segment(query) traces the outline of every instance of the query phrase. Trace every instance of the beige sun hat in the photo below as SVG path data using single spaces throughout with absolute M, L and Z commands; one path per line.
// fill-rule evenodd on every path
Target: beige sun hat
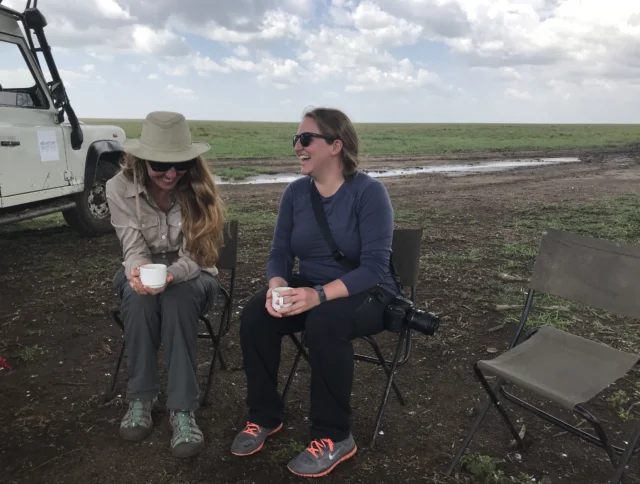
M 124 142 L 123 147 L 126 151 L 141 159 L 159 162 L 179 162 L 191 160 L 210 150 L 210 144 L 201 142 L 193 143 L 188 123 L 183 115 L 179 113 L 163 111 L 156 111 L 148 114 L 142 125 L 141 139 L 131 139 Z

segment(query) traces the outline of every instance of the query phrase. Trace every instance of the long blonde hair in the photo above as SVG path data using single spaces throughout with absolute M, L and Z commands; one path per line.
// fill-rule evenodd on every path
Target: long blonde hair
M 182 231 L 185 238 L 186 246 L 192 257 L 201 267 L 208 267 L 215 265 L 218 260 L 218 251 L 224 241 L 224 225 L 226 217 L 226 207 L 220 196 L 215 180 L 203 158 L 200 156 L 195 159 L 196 163 L 187 171 L 177 184 L 174 193 L 182 211 Z M 127 152 L 124 157 L 122 167 L 124 175 L 131 181 L 138 180 L 146 185 L 151 181 L 147 171 L 145 161 Z

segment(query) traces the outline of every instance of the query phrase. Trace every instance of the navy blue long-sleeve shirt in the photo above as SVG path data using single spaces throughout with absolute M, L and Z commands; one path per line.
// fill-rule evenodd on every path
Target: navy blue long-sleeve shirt
M 358 294 L 378 284 L 396 295 L 397 290 L 389 268 L 393 234 L 393 209 L 385 187 L 379 180 L 359 171 L 352 180 L 344 183 L 333 196 L 321 198 L 331 232 L 336 244 L 347 258 L 360 261 L 360 267 L 350 271 L 333 259 L 330 248 L 324 238 L 314 215 L 310 197 L 310 177 L 303 177 L 289 184 L 283 192 L 271 249 L 267 265 L 267 278 L 280 277 L 290 281 L 296 256 L 299 261 L 299 275 L 314 284 L 326 284 L 338 278 L 344 283 L 350 295 Z

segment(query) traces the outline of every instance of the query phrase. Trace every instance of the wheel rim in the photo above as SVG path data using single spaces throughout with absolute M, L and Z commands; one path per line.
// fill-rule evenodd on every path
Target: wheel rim
M 88 194 L 87 204 L 90 214 L 96 219 L 106 219 L 109 215 L 109 209 L 106 196 L 106 189 L 104 184 L 95 184 Z

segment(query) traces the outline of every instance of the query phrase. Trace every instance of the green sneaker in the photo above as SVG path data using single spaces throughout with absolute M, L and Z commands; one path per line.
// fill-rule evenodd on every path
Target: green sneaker
M 151 411 L 157 402 L 157 397 L 150 401 L 143 401 L 136 398 L 129 403 L 129 407 L 121 422 L 119 432 L 120 437 L 125 440 L 134 441 L 138 441 L 143 439 L 151 433 L 153 426 Z
M 351 434 L 347 439 L 336 443 L 329 439 L 316 440 L 312 441 L 308 448 L 289 462 L 288 469 L 295 474 L 302 477 L 320 477 L 328 474 L 340 463 L 352 457 L 357 452 L 357 447 Z
M 173 433 L 171 441 L 171 452 L 174 457 L 183 458 L 194 456 L 204 448 L 204 437 L 195 420 L 194 412 L 174 410 L 170 412 L 170 423 L 172 427 Z
M 261 450 L 267 437 L 274 434 L 283 428 L 282 422 L 277 428 L 265 428 L 251 422 L 247 422 L 247 424 L 243 430 L 237 434 L 232 444 L 231 449 L 232 454 L 239 456 L 248 456 L 256 453 Z

